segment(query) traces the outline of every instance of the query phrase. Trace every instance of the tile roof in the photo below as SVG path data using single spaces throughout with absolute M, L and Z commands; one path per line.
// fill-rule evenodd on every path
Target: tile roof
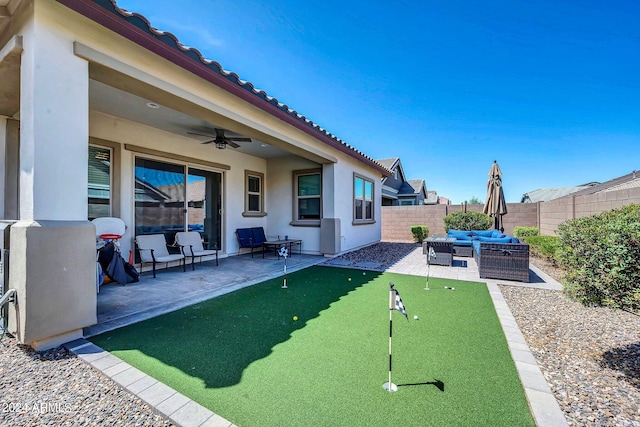
M 398 156 L 393 158 L 377 159 L 376 161 L 387 169 L 392 170 L 395 165 L 399 160 Z
M 374 167 L 384 175 L 390 175 L 391 171 L 359 150 L 340 139 L 326 130 L 273 97 L 269 96 L 265 91 L 256 89 L 252 83 L 241 79 L 236 73 L 225 70 L 218 62 L 206 59 L 199 50 L 183 45 L 174 34 L 155 29 L 143 15 L 125 10 L 117 6 L 116 0 L 56 0 L 60 3 L 157 54 L 204 78 L 211 77 L 211 73 L 221 77 L 233 87 L 223 84 L 219 81 L 207 80 L 241 97 L 240 92 L 231 88 L 241 89 L 252 98 L 242 97 L 262 109 L 269 112 L 264 105 L 260 105 L 257 101 L 262 100 L 292 119 L 299 124 L 297 127 L 335 148 Z M 121 22 L 114 22 L 113 16 L 125 21 L 130 26 L 126 26 Z M 145 34 L 163 44 L 161 46 L 146 38 Z M 206 68 L 205 72 L 206 76 L 202 74 L 202 65 Z M 186 63 L 185 59 L 192 61 L 191 65 Z M 137 30 L 141 30 L 144 34 L 140 34 Z M 172 52 L 166 51 L 167 46 Z M 196 68 L 192 65 L 196 61 Z
M 399 195 L 412 195 L 419 194 L 424 187 L 424 180 L 408 180 L 403 183 L 399 190 Z
M 577 192 L 588 187 L 586 186 L 573 186 L 571 187 L 545 188 L 534 190 L 524 194 L 521 199 L 521 203 L 534 203 L 544 201 L 548 201 L 552 200 L 576 193 Z
M 573 194 L 574 195 L 584 195 L 620 190 L 620 189 L 640 187 L 640 171 L 635 171 L 635 170 L 630 173 L 593 186 L 587 188 Z
M 427 190 L 427 196 L 425 199 L 425 204 L 438 204 L 439 196 L 438 198 L 437 191 L 433 190 L 429 190 L 428 192 Z

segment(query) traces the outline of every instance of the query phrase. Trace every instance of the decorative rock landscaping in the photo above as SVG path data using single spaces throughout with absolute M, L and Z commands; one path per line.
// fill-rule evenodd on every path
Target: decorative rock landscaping
M 575 426 L 640 426 L 640 316 L 619 310 L 599 307 L 587 307 L 569 300 L 562 292 L 512 286 L 501 285 L 500 289 L 544 375 L 562 409 L 569 424 Z

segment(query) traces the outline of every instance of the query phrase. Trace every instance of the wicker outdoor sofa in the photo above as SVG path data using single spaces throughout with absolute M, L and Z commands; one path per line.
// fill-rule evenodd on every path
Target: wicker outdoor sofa
M 529 245 L 525 243 L 497 243 L 479 242 L 479 246 L 474 246 L 475 258 L 478 268 L 480 278 L 489 278 L 509 280 L 525 282 L 529 282 Z
M 480 278 L 489 278 L 529 282 L 529 245 L 521 242 L 516 238 L 502 234 L 499 230 L 474 230 L 470 231 L 456 230 L 448 230 L 447 237 L 457 238 L 453 246 L 454 254 L 458 256 L 473 256 L 478 266 Z

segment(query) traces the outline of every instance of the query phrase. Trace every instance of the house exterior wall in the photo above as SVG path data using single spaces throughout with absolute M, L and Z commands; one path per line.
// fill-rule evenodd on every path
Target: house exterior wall
M 27 343 L 39 350 L 82 336 L 82 327 L 96 323 L 95 254 L 95 234 L 93 226 L 87 221 L 86 212 L 88 118 L 88 62 L 74 56 L 71 50 L 72 38 L 57 30 L 62 24 L 49 14 L 47 2 L 34 2 L 19 21 L 24 25 L 17 29 L 23 41 L 20 69 L 21 88 L 20 94 L 19 219 L 10 229 L 11 259 L 9 271 L 9 287 L 17 290 L 17 303 L 10 308 L 8 329 L 22 342 Z
M 304 252 L 320 254 L 320 227 L 292 227 L 292 172 L 299 169 L 321 168 L 323 172 L 323 217 L 339 219 L 343 251 L 378 241 L 381 235 L 381 197 L 380 172 L 305 132 L 104 28 L 51 0 L 34 0 L 16 21 L 25 25 L 14 30 L 25 39 L 21 67 L 19 220 L 11 229 L 12 257 L 9 286 L 18 290 L 18 303 L 10 317 L 9 329 L 23 342 L 43 350 L 80 336 L 84 327 L 96 323 L 95 228 L 87 221 L 88 141 L 102 141 L 114 150 L 114 213 L 125 221 L 127 229 L 121 241 L 123 254 L 133 248 L 135 217 L 135 158 L 139 156 L 170 162 L 180 156 L 178 163 L 223 173 L 223 255 L 237 254 L 238 246 L 234 231 L 239 227 L 262 226 L 272 236 L 278 234 L 302 239 Z M 218 124 L 290 152 L 289 156 L 270 160 L 244 154 L 234 150 L 218 150 L 187 137 L 167 132 L 107 114 L 89 110 L 89 82 L 90 78 L 204 120 Z M 353 225 L 353 178 L 355 172 L 375 182 L 374 223 L 365 225 Z M 264 174 L 264 198 L 266 217 L 243 217 L 245 169 Z M 7 120 L 2 119 L 2 160 L 7 161 Z M 5 191 L 8 180 L 3 176 L 2 183 Z

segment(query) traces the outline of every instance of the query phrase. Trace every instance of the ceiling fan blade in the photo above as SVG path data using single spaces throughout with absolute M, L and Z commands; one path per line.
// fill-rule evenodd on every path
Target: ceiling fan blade
M 226 139 L 227 139 L 230 141 L 249 142 L 251 142 L 251 140 L 250 138 L 240 137 L 227 137 Z
M 230 146 L 234 148 L 238 148 L 241 146 L 237 144 L 229 140 L 228 139 L 227 144 Z
M 215 140 L 211 140 L 207 141 L 201 143 L 203 144 L 209 144 L 215 142 Z

